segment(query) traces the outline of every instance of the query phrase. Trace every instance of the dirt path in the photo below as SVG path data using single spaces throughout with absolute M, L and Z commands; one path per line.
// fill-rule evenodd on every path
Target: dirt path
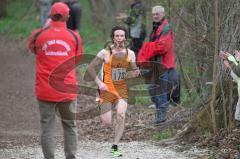
M 24 39 L 14 40 L 0 35 L 0 46 L 1 50 L 0 67 L 0 91 L 0 109 L 1 107 L 0 115 L 2 120 L 0 120 L 0 158 L 3 159 L 22 159 L 33 158 L 38 159 L 42 158 L 41 150 L 39 144 L 39 135 L 40 129 L 38 107 L 34 96 L 35 62 L 34 55 L 30 54 L 26 48 L 26 40 Z M 127 122 L 126 125 L 125 135 L 121 146 L 124 154 L 123 158 L 129 159 L 133 158 L 146 159 L 157 159 L 166 158 L 171 159 L 194 158 L 193 156 L 198 156 L 205 153 L 186 152 L 186 153 L 175 152 L 171 147 L 165 147 L 155 146 L 152 144 L 144 142 L 136 142 L 140 140 L 143 141 L 149 138 L 150 134 L 155 130 L 151 128 L 144 128 L 138 125 L 142 124 L 139 118 L 134 119 L 132 118 L 131 122 Z M 105 134 L 109 134 L 109 130 L 103 129 L 101 125 L 98 117 L 94 119 L 78 122 L 79 132 L 79 142 L 78 159 L 105 159 L 110 158 L 109 151 L 111 144 Z M 80 107 L 94 107 L 95 104 L 92 97 L 81 96 L 79 103 Z M 61 137 L 57 137 L 58 141 L 57 158 L 63 158 L 62 146 L 60 145 Z M 62 131 L 59 123 L 56 129 L 57 129 L 57 136 L 61 136 Z

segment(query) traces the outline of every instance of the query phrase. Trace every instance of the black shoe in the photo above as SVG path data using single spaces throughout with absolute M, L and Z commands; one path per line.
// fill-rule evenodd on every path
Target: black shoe
M 154 121 L 154 125 L 156 125 L 156 126 L 164 123 L 165 121 L 166 123 L 166 119 L 162 120 L 156 120 Z

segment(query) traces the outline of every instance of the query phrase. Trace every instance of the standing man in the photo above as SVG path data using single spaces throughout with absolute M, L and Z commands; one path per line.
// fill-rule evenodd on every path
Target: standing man
M 79 31 L 80 29 L 80 24 L 82 12 L 81 6 L 78 1 L 79 0 L 63 0 L 63 2 L 67 4 L 70 10 L 70 16 L 67 22 L 67 28 L 68 28 L 74 31 Z
M 126 14 L 122 13 L 115 19 L 122 19 L 124 23 L 126 23 L 128 26 L 130 34 L 130 38 L 132 39 L 132 44 L 131 48 L 135 53 L 137 57 L 138 52 L 142 46 L 144 40 L 146 36 L 146 24 L 145 26 L 146 20 L 146 16 L 145 9 L 143 5 L 141 0 L 129 0 L 131 4 L 131 7 L 130 14 L 128 17 Z
M 174 70 L 175 65 L 174 44 L 174 39 L 172 30 L 170 25 L 165 17 L 165 12 L 163 6 L 156 6 L 152 8 L 153 28 L 150 37 L 150 42 L 146 42 L 143 46 L 139 52 L 138 58 L 139 64 L 150 61 L 151 68 L 148 70 L 151 70 L 150 76 L 150 80 L 147 80 L 148 84 L 152 84 L 149 87 L 149 92 L 151 96 L 152 101 L 156 106 L 155 125 L 166 121 L 166 115 L 168 108 L 169 104 L 168 95 L 168 87 L 170 75 Z
M 62 2 L 66 4 L 69 8 L 70 9 L 69 13 L 69 17 L 67 21 L 67 28 L 72 30 L 76 32 L 79 32 L 80 28 L 80 24 L 82 12 L 81 6 L 78 1 L 79 0 L 62 0 Z M 51 18 L 48 18 L 45 22 L 43 26 L 43 28 L 45 28 L 50 25 L 51 21 L 52 21 Z
M 72 111 L 76 106 L 77 90 L 77 82 L 75 66 L 82 56 L 82 45 L 81 38 L 79 34 L 67 29 L 66 25 L 69 15 L 69 9 L 67 5 L 61 2 L 57 2 L 52 5 L 50 15 L 52 21 L 50 25 L 43 29 L 38 29 L 33 32 L 29 40 L 29 47 L 32 52 L 36 54 L 36 78 L 35 91 L 39 106 L 42 132 L 41 135 L 41 143 L 44 156 L 47 159 L 54 159 L 55 142 L 54 141 L 54 130 L 56 114 L 56 110 L 59 112 L 64 132 L 64 148 L 66 159 L 76 159 L 77 143 L 77 130 L 75 116 Z M 76 87 L 66 87 L 65 83 L 70 84 Z M 62 89 L 62 92 L 57 91 Z M 53 74 L 54 71 L 58 73 Z
M 101 119 L 106 126 L 112 127 L 112 107 L 116 107 L 115 108 L 117 112 L 117 117 L 115 129 L 115 134 L 111 152 L 113 156 L 117 157 L 122 155 L 118 148 L 118 144 L 123 134 L 124 129 L 125 125 L 125 115 L 127 108 L 128 91 L 126 82 L 126 78 L 135 77 L 139 75 L 139 71 L 136 65 L 135 60 L 135 55 L 133 51 L 127 48 L 125 44 L 127 33 L 126 29 L 118 26 L 112 29 L 111 37 L 112 41 L 112 45 L 111 45 L 104 49 L 99 52 L 94 60 L 90 64 L 88 68 L 88 72 L 95 81 L 100 91 L 100 101 L 101 115 Z M 99 79 L 96 72 L 96 68 L 100 68 L 103 64 L 103 75 L 102 79 Z M 133 71 L 126 72 L 130 65 Z

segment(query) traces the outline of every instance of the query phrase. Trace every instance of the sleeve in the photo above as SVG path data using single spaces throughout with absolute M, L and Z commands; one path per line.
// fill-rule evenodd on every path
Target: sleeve
M 149 46 L 147 42 L 145 43 L 144 43 L 139 52 L 137 56 L 137 64 L 142 67 L 147 68 L 150 66 L 149 55 L 153 53 L 152 52 L 151 48 L 147 47 Z
M 136 62 L 136 57 L 134 52 L 133 51 L 129 51 L 129 54 L 130 62 Z
M 240 66 L 237 62 L 235 57 L 231 55 L 230 54 L 227 58 L 228 60 L 233 73 L 239 77 L 240 77 Z
M 227 58 L 229 62 L 234 63 L 236 65 L 238 65 L 238 63 L 236 59 L 233 55 L 230 54 Z
M 134 70 L 138 69 L 136 62 L 136 58 L 135 54 L 131 49 L 129 52 L 130 63 L 131 65 L 131 69 Z
M 168 53 L 173 47 L 174 40 L 173 35 L 173 34 L 169 25 L 165 25 L 167 26 L 163 28 L 163 31 L 159 39 L 153 42 L 147 42 L 145 47 L 147 47 L 149 51 L 149 53 L 147 53 L 147 55 L 146 59 L 148 60 L 157 55 L 162 55 Z
M 73 33 L 76 34 L 78 39 L 78 48 L 76 52 L 76 63 L 79 63 L 81 61 L 83 54 L 82 40 L 80 35 L 76 32 Z
M 146 50 L 147 42 L 143 43 L 143 44 L 137 55 L 137 62 L 142 63 L 140 62 L 145 62 L 146 60 L 145 61 Z
M 35 53 L 35 49 L 34 51 L 35 46 L 34 41 L 35 43 L 35 39 L 34 39 L 36 34 L 42 29 L 37 29 L 33 31 L 28 40 L 28 47 L 32 53 Z
M 97 57 L 102 60 L 104 61 L 105 55 L 106 50 L 104 49 L 101 50 L 101 51 L 97 53 L 96 57 Z

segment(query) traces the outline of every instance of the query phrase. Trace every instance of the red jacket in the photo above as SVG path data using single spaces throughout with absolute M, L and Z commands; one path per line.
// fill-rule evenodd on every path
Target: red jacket
M 168 22 L 167 19 L 163 19 L 162 23 L 158 26 L 157 30 L 151 34 L 151 39 L 154 39 L 150 42 L 145 42 L 140 50 L 138 54 L 138 63 L 141 65 L 142 62 L 152 61 L 150 60 L 157 55 L 161 55 L 162 59 L 162 64 L 168 68 L 174 68 L 175 66 L 174 44 L 174 39 L 173 34 L 170 27 Z
M 77 62 L 81 59 L 82 53 L 82 43 L 81 38 L 79 34 L 71 31 L 66 28 L 66 22 L 52 22 L 48 28 L 34 30 L 29 39 L 28 46 L 32 52 L 36 53 L 36 76 L 35 89 L 36 97 L 41 100 L 48 101 L 58 102 L 63 101 L 71 101 L 76 99 L 77 95 L 77 82 L 75 66 Z

